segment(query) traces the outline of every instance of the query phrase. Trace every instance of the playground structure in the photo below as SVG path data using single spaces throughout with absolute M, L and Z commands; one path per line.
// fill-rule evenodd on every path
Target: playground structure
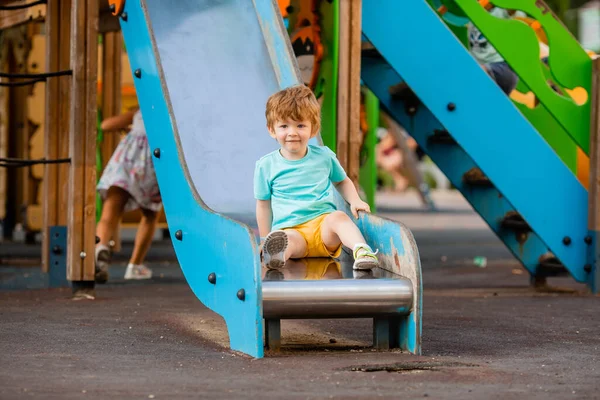
M 30 159 L 41 159 L 44 155 L 45 106 L 46 84 L 45 80 L 40 80 L 29 86 L 0 88 L 0 92 L 7 104 L 0 108 L 1 119 L 4 125 L 0 142 L 0 151 L 3 157 L 9 156 Z M 43 197 L 44 167 L 40 163 L 27 168 L 23 168 L 11 176 L 6 169 L 0 170 L 0 220 L 4 220 L 5 235 L 16 226 L 22 230 L 26 241 L 30 243 L 34 242 L 36 234 L 43 229 Z M 111 115 L 116 112 L 128 110 L 138 104 L 133 83 L 133 79 L 120 33 L 113 31 L 99 32 L 98 51 L 98 82 L 97 97 L 99 123 L 103 115 Z M 47 55 L 47 36 L 43 31 L 46 10 L 46 6 L 38 5 L 20 11 L 22 18 L 32 18 L 29 23 L 6 29 L 2 32 L 2 52 L 0 62 L 2 72 L 10 73 L 16 70 L 33 74 L 44 72 Z M 117 133 L 104 134 L 98 126 L 97 149 L 97 174 L 99 175 L 115 149 L 121 135 Z M 131 211 L 123 216 L 122 227 L 128 227 L 140 220 L 140 211 Z M 161 212 L 159 219 L 159 228 L 166 228 L 165 215 Z M 4 19 L 10 19 L 11 15 L 18 15 L 16 11 L 0 11 L 5 14 Z M 7 193 L 7 177 L 10 181 L 11 193 Z M 119 244 L 118 235 L 115 241 L 117 251 Z M 14 217 L 5 219 L 7 215 Z M 109 11 L 106 4 L 105 12 Z
M 332 146 L 355 182 L 359 177 L 359 148 L 369 140 L 358 135 L 361 78 L 390 116 L 410 133 L 521 262 L 538 284 L 553 274 L 567 273 L 597 292 L 597 184 L 598 88 L 598 61 L 593 61 L 540 1 L 495 0 L 494 5 L 526 11 L 529 21 L 499 21 L 485 13 L 486 1 L 427 2 L 423 0 L 391 2 L 306 2 L 339 9 L 326 16 L 340 25 L 324 25 L 309 30 L 322 36 L 313 42 L 320 65 L 308 82 L 323 101 L 323 143 Z M 249 174 L 254 160 L 275 147 L 264 134 L 263 107 L 267 96 L 278 88 L 305 81 L 297 68 L 292 46 L 274 1 L 231 1 L 220 7 L 151 1 L 114 3 L 113 13 L 119 17 L 148 134 L 174 246 L 188 283 L 203 303 L 226 318 L 232 348 L 262 357 L 263 317 L 267 317 L 268 344 L 276 348 L 278 320 L 290 315 L 271 313 L 266 290 L 274 281 L 263 285 L 255 235 L 249 227 L 254 223 Z M 48 6 L 48 71 L 72 68 L 72 77 L 49 78 L 46 138 L 53 144 L 68 120 L 56 118 L 57 110 L 70 117 L 69 154 L 70 193 L 60 210 L 69 232 L 66 263 L 69 279 L 78 290 L 93 286 L 93 236 L 94 220 L 90 214 L 93 197 L 95 138 L 76 132 L 95 132 L 95 43 L 97 11 L 84 1 L 73 0 L 73 23 L 66 37 L 73 41 L 73 54 L 87 54 L 86 58 L 70 56 L 65 42 L 55 38 L 57 25 L 71 9 L 50 0 Z M 412 287 L 410 305 L 398 306 L 398 314 L 376 317 L 376 342 L 387 335 L 389 344 L 420 353 L 420 269 L 418 253 L 410 232 L 403 226 L 364 214 L 358 224 L 370 243 L 381 250 L 383 263 L 381 283 L 392 273 L 399 288 Z M 537 98 L 525 105 L 507 98 L 476 63 L 460 41 L 460 18 L 468 18 L 485 34 L 522 79 L 518 92 Z M 46 195 L 60 194 L 59 182 L 66 175 L 49 173 L 58 167 L 46 166 Z M 394 98 L 388 88 L 404 80 L 416 95 L 411 98 Z M 548 66 L 539 61 L 540 26 L 551 44 Z M 44 238 L 51 237 L 59 224 L 50 211 L 45 211 Z M 240 129 L 228 117 L 232 110 L 249 123 L 232 144 L 229 138 Z M 56 260 L 45 245 L 48 271 Z M 289 28 L 296 28 L 293 10 L 288 13 Z M 45 157 L 56 158 L 60 154 L 47 147 Z M 58 91 L 58 81 L 70 88 L 70 93 Z M 354 293 L 358 293 L 363 282 L 356 279 Z M 196 52 L 188 52 L 201 41 L 204 46 Z M 480 170 L 476 180 L 469 179 L 473 170 Z M 310 34 L 298 33 L 302 44 Z M 226 23 L 234 18 L 240 24 L 233 27 Z M 328 46 L 327 35 L 338 39 Z M 407 37 L 420 37 L 419 41 L 401 40 Z M 63 103 L 70 94 L 71 108 Z M 324 281 L 328 289 L 337 283 Z M 549 79 L 559 92 L 550 89 Z
M 361 73 L 363 80 L 375 93 L 392 116 L 403 125 L 444 172 L 530 273 L 535 284 L 543 283 L 547 276 L 569 272 L 578 282 L 585 282 L 595 291 L 597 287 L 597 275 L 594 271 L 595 225 L 592 213 L 588 232 L 587 160 L 590 150 L 590 134 L 598 131 L 592 116 L 598 111 L 593 107 L 592 76 L 593 61 L 543 3 L 498 1 L 494 5 L 525 11 L 536 23 L 517 21 L 502 21 L 490 16 L 485 9 L 486 2 L 456 1 L 453 7 L 475 23 L 521 78 L 520 91 L 533 93 L 538 100 L 533 108 L 508 100 L 475 62 L 433 9 L 423 2 L 408 2 L 388 8 L 385 4 L 363 8 L 363 33 L 376 49 L 364 53 Z M 417 96 L 411 99 L 394 99 L 387 88 L 405 80 Z M 540 61 L 539 30 L 542 26 L 550 42 L 548 67 Z M 409 47 L 409 41 L 399 41 L 390 39 L 408 35 L 431 38 Z M 434 72 L 434 59 L 452 60 L 443 71 Z M 401 60 L 405 54 L 414 54 L 429 67 Z M 383 17 L 389 15 L 412 15 L 402 23 Z M 594 184 L 590 188 L 590 213 L 594 210 Z M 438 7 L 448 21 L 457 21 L 447 17 L 449 7 Z M 481 108 L 481 99 L 485 99 L 485 107 Z M 557 90 L 550 89 L 551 82 Z

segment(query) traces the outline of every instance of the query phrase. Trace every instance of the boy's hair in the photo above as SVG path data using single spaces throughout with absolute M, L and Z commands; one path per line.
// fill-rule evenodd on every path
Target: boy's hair
M 304 85 L 296 85 L 282 90 L 270 96 L 266 105 L 266 113 L 267 125 L 269 129 L 273 129 L 277 121 L 285 120 L 289 118 L 295 121 L 309 120 L 312 125 L 312 134 L 316 134 L 320 130 L 321 120 L 321 108 L 314 94 L 311 89 Z

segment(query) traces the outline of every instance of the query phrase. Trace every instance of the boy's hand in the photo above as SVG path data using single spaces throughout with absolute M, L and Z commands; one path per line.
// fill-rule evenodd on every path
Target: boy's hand
M 356 202 L 350 204 L 350 208 L 352 213 L 354 217 L 358 219 L 358 212 L 360 211 L 364 211 L 368 213 L 370 213 L 370 206 L 365 202 L 361 200 L 357 200 Z

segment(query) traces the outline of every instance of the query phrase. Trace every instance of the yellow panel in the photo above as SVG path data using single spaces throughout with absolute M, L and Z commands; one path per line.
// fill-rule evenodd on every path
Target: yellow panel
M 43 211 L 41 205 L 28 205 L 26 213 L 26 224 L 28 231 L 39 231 L 42 229 L 43 219 Z
M 27 108 L 28 118 L 37 129 L 30 131 L 31 137 L 29 144 L 29 159 L 39 159 L 44 157 L 44 137 L 45 115 L 45 83 L 39 82 L 33 86 L 31 94 L 27 99 Z M 46 39 L 44 35 L 34 35 L 31 42 L 32 46 L 28 59 L 28 69 L 30 73 L 41 73 L 45 72 L 46 46 Z M 31 174 L 35 179 L 43 179 L 44 165 L 34 165 L 31 169 Z

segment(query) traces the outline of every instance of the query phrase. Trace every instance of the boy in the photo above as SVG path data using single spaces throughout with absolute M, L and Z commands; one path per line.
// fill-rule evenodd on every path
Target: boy
M 254 191 L 257 202 L 256 214 L 261 239 L 265 238 L 262 249 L 264 261 L 268 268 L 281 268 L 288 259 L 311 257 L 339 257 L 343 245 L 353 249 L 354 269 L 370 269 L 379 265 L 376 255 L 366 243 L 363 236 L 350 217 L 343 212 L 336 210 L 334 199 L 334 185 L 349 204 L 355 219 L 360 211 L 370 212 L 369 206 L 361 200 L 353 183 L 347 176 L 333 152 L 326 147 L 309 145 L 309 140 L 318 134 L 320 127 L 320 106 L 311 90 L 307 86 L 299 85 L 279 91 L 269 98 L 266 107 L 267 127 L 271 136 L 279 143 L 280 149 L 266 155 L 256 163 L 254 179 Z

